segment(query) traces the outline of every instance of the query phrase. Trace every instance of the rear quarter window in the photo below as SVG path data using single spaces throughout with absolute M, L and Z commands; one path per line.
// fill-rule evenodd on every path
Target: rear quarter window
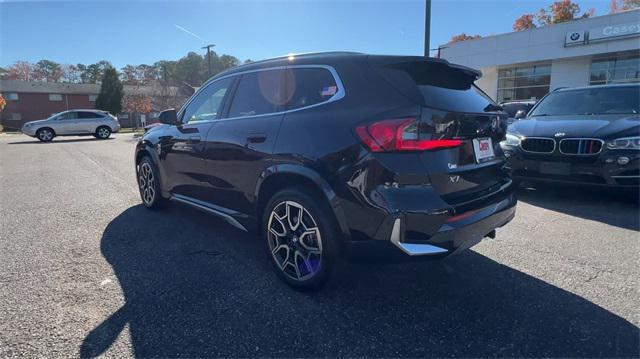
M 94 119 L 101 118 L 104 117 L 98 114 L 99 113 L 89 112 L 78 112 L 78 115 L 77 115 L 79 119 Z
M 324 68 L 293 68 L 287 70 L 286 77 L 287 97 L 290 97 L 286 106 L 286 110 L 293 110 L 319 104 L 327 101 L 337 94 L 340 90 L 333 76 L 330 71 Z

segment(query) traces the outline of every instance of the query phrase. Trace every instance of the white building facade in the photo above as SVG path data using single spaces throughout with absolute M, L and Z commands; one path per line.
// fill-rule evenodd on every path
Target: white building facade
M 626 12 L 573 21 L 544 27 L 443 45 L 439 48 L 440 57 L 452 62 L 481 70 L 484 76 L 475 83 L 496 101 L 539 99 L 551 90 L 561 87 L 572 87 L 611 83 L 640 82 L 640 9 Z

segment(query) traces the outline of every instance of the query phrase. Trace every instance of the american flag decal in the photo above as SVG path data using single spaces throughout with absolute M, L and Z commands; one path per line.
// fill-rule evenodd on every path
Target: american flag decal
M 322 96 L 333 96 L 337 91 L 337 86 L 329 86 L 321 89 L 320 94 Z

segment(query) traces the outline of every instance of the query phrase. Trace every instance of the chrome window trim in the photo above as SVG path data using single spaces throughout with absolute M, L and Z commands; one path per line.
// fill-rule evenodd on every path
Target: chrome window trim
M 524 152 L 538 154 L 550 154 L 555 152 L 557 146 L 557 142 L 555 139 L 547 137 L 523 137 L 520 143 L 520 147 Z M 543 152 L 529 151 L 525 149 L 522 145 L 522 141 L 523 141 L 527 139 L 539 139 L 550 140 L 553 142 L 554 146 L 551 152 Z
M 602 152 L 603 149 L 605 145 L 605 141 L 601 139 L 595 138 L 564 138 L 559 141 L 558 148 L 560 153 L 564 155 L 571 156 L 589 156 L 596 155 Z M 601 147 L 599 151 L 595 153 L 587 154 L 578 154 L 566 153 L 562 151 L 561 147 L 561 143 L 566 140 L 593 140 L 598 141 L 601 143 Z
M 208 87 L 220 80 L 236 76 L 240 76 L 246 74 L 264 71 L 283 70 L 301 68 L 321 68 L 329 71 L 333 77 L 338 90 L 334 95 L 325 101 L 311 105 L 295 109 L 257 115 L 241 116 L 226 118 L 222 118 L 196 122 L 192 124 L 243 119 L 256 118 L 275 115 L 280 115 L 308 109 L 328 104 L 342 99 L 346 94 L 343 84 L 336 70 L 332 66 L 316 64 L 309 65 L 290 65 L 270 67 L 244 71 L 231 74 L 210 80 L 197 91 L 179 110 L 181 123 L 185 110 L 194 99 L 203 91 Z M 187 125 L 187 123 L 182 123 L 183 125 Z

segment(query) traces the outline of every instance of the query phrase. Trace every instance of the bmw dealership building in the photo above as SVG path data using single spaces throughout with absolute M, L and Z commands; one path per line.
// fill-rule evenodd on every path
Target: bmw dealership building
M 640 82 L 640 9 L 625 12 L 572 21 L 528 30 L 492 36 L 450 44 L 442 45 L 439 51 L 440 57 L 452 62 L 481 70 L 484 76 L 476 83 L 496 101 L 539 99 L 551 90 L 561 87 L 583 86 L 614 83 Z

